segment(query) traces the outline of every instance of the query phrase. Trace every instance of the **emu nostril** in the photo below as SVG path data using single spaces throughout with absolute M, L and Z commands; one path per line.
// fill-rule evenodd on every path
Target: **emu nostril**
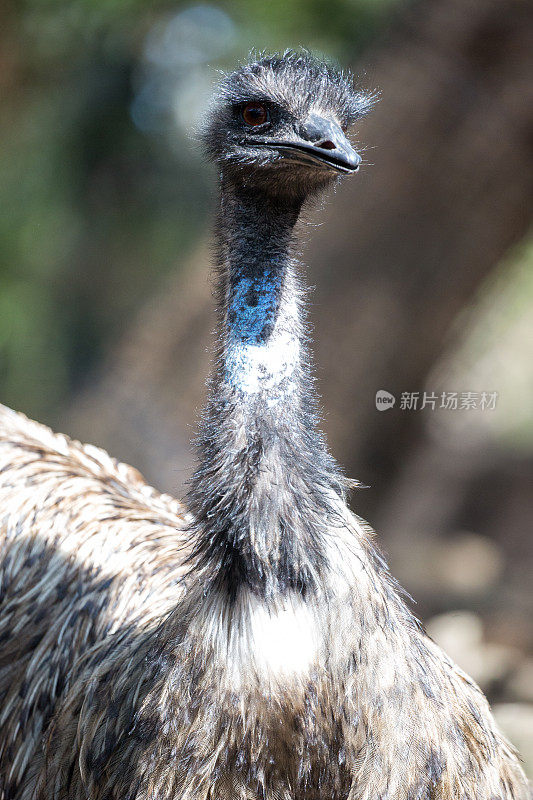
M 336 149 L 336 145 L 330 140 L 326 140 L 324 141 L 319 143 L 315 146 L 328 150 L 332 150 Z

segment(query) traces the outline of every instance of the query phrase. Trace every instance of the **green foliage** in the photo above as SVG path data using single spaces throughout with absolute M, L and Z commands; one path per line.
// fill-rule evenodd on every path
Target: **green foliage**
M 399 4 L 398 0 L 288 0 L 271 0 L 267 3 L 256 0 L 237 0 L 226 4 L 226 8 L 235 14 L 247 32 L 254 46 L 262 47 L 261 41 L 269 40 L 269 47 L 303 46 L 322 51 L 340 58 L 346 58 L 358 54 L 364 46 L 370 43 Z

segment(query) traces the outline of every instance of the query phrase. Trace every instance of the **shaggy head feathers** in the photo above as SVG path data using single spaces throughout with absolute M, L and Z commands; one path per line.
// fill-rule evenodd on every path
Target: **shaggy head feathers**
M 238 103 L 250 100 L 269 100 L 282 106 L 297 117 L 303 118 L 313 107 L 334 115 L 345 129 L 369 110 L 375 98 L 354 88 L 353 79 L 349 73 L 335 69 L 332 65 L 317 59 L 307 52 L 288 51 L 282 55 L 270 55 L 245 65 L 226 76 L 220 85 L 215 98 L 216 103 Z
M 226 177 L 235 180 L 247 174 L 252 166 L 257 179 L 257 170 L 284 165 L 280 155 L 256 146 L 258 138 L 265 130 L 265 126 L 249 130 L 242 120 L 242 109 L 247 103 L 257 102 L 265 105 L 269 113 L 269 121 L 266 131 L 271 140 L 293 139 L 299 135 L 302 127 L 311 114 L 317 114 L 335 123 L 345 132 L 352 123 L 368 112 L 377 96 L 355 89 L 352 76 L 314 58 L 307 52 L 288 51 L 283 54 L 264 56 L 243 66 L 224 77 L 216 92 L 206 121 L 199 133 L 208 157 L 219 164 Z M 305 193 L 314 190 L 309 174 L 310 170 L 300 170 L 300 179 L 307 184 Z M 278 170 L 270 169 L 279 185 L 287 181 Z M 321 186 L 335 176 L 321 174 L 316 182 Z M 290 171 L 294 172 L 294 164 L 288 164 Z

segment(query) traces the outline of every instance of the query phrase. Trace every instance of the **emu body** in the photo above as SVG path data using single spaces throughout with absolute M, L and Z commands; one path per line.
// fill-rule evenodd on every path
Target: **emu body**
M 0 642 L 0 796 L 5 800 L 475 800 L 527 800 L 530 791 L 515 754 L 496 729 L 481 690 L 422 632 L 373 546 L 371 529 L 347 509 L 346 482 L 328 452 L 318 426 L 302 312 L 300 275 L 293 253 L 294 228 L 304 201 L 341 173 L 355 171 L 360 160 L 343 132 L 368 106 L 368 98 L 354 92 L 347 78 L 304 55 L 288 54 L 262 60 L 235 72 L 224 81 L 203 134 L 207 149 L 220 168 L 222 197 L 217 225 L 219 322 L 217 358 L 198 440 L 198 466 L 185 507 L 148 487 L 139 474 L 93 447 L 76 444 L 7 409 L 0 409 L 0 538 L 1 552 Z

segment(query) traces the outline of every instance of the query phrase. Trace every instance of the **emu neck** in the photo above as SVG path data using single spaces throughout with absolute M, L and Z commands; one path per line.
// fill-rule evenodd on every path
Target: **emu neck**
M 321 569 L 324 529 L 336 503 L 332 500 L 342 494 L 341 482 L 317 428 L 314 395 L 303 341 L 299 291 L 291 257 L 292 232 L 300 210 L 300 204 L 272 200 L 253 191 L 224 187 L 218 225 L 220 273 L 219 298 L 219 356 L 199 437 L 199 464 L 188 500 L 197 526 L 196 567 L 233 597 L 245 587 L 268 597 L 291 589 L 303 592 L 315 585 Z
M 299 206 L 274 203 L 263 197 L 226 190 L 223 195 L 219 226 L 223 275 L 222 340 L 223 371 L 220 378 L 244 404 L 259 402 L 267 406 L 282 405 L 291 399 L 297 389 L 301 337 L 298 300 L 290 256 L 290 250 L 293 228 L 299 214 Z

